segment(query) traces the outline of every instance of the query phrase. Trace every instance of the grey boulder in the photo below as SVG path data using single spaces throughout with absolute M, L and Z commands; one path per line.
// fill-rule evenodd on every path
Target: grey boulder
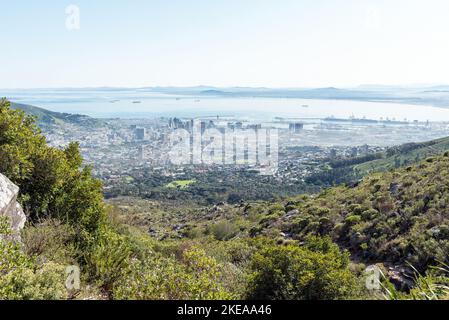
M 6 217 L 10 225 L 13 240 L 20 241 L 20 231 L 23 229 L 26 222 L 26 216 L 17 200 L 19 192 L 19 187 L 12 183 L 8 178 L 1 174 L 0 175 L 0 217 Z

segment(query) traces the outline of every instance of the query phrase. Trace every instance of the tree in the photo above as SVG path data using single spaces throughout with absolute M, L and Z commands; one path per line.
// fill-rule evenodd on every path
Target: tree
M 0 159 L 0 171 L 20 187 L 20 201 L 32 221 L 36 221 L 48 218 L 56 218 L 71 224 L 76 227 L 80 240 L 85 242 L 94 236 L 106 218 L 105 214 L 101 182 L 93 178 L 89 167 L 82 167 L 82 159 L 78 143 L 72 143 L 64 150 L 59 149 L 48 146 L 44 137 L 36 126 L 34 118 L 25 115 L 23 111 L 10 109 L 10 103 L 3 98 L 0 102 Z
M 40 131 L 34 122 L 34 117 L 26 116 L 23 111 L 10 109 L 10 103 L 4 99 L 0 99 L 0 171 L 7 176 L 16 184 L 21 187 L 32 174 L 33 162 L 33 155 L 45 147 L 45 139 L 40 133 Z

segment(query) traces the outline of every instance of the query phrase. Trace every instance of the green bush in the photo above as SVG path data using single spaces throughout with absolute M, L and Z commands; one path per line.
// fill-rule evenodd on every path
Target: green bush
M 135 300 L 179 300 L 183 299 L 190 300 L 203 300 L 230 299 L 235 298 L 230 292 L 226 291 L 221 283 L 221 268 L 216 260 L 206 255 L 205 251 L 196 247 L 192 247 L 184 252 L 182 256 L 182 261 L 164 257 L 156 256 L 147 261 L 134 261 L 132 267 L 133 271 L 121 280 L 114 290 L 114 298 L 120 300 L 128 299 Z
M 352 297 L 356 287 L 356 280 L 348 268 L 348 254 L 340 252 L 336 245 L 331 244 L 330 240 L 322 242 L 314 238 L 308 247 L 300 247 L 292 245 L 284 246 L 265 246 L 261 251 L 254 254 L 251 265 L 252 272 L 249 279 L 247 294 L 248 299 L 290 300 L 315 299 L 343 299 Z
M 132 251 L 129 243 L 124 236 L 118 234 L 110 230 L 106 230 L 105 232 L 96 244 L 88 251 L 86 259 L 88 271 L 91 279 L 108 292 L 112 291 L 116 283 L 129 271 L 129 267 L 132 259 Z
M 22 232 L 23 251 L 29 256 L 35 258 L 40 261 L 56 261 L 69 265 L 77 264 L 74 258 L 77 254 L 77 247 L 75 242 L 76 236 L 75 232 L 72 226 L 64 224 L 57 220 L 49 219 L 33 225 L 28 225 Z
M 215 239 L 222 241 L 230 240 L 231 239 L 236 236 L 239 230 L 239 229 L 236 225 L 231 222 L 224 220 L 212 225 L 207 229 L 208 233 L 213 235 Z
M 349 225 L 354 225 L 358 223 L 362 220 L 360 216 L 356 215 L 353 215 L 349 216 L 345 218 L 345 222 Z
M 3 238 L 0 242 L 0 300 L 38 300 L 63 299 L 67 298 L 67 291 L 65 287 L 65 267 L 59 264 L 52 262 L 46 262 L 41 265 L 37 265 L 29 258 L 25 255 L 20 246 L 4 239 L 4 236 L 11 232 L 6 228 L 5 219 L 0 219 L 0 239 Z

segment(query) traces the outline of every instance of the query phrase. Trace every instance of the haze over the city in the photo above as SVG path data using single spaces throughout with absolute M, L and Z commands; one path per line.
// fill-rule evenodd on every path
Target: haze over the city
M 449 84 L 449 65 L 445 62 L 449 53 L 449 46 L 445 36 L 449 33 L 449 2 L 442 0 L 420 1 L 416 0 L 380 1 L 339 1 L 331 0 L 309 1 L 287 0 L 281 2 L 268 0 L 226 1 L 95 1 L 77 0 L 72 3 L 57 1 L 29 1 L 1 2 L 0 38 L 8 45 L 0 53 L 0 71 L 7 76 L 0 79 L 0 88 L 87 87 L 110 86 L 190 86 L 203 84 L 217 86 L 315 87 L 334 86 L 342 87 L 363 84 Z M 74 11 L 65 11 L 71 3 L 79 8 L 79 29 L 69 30 L 66 25 Z

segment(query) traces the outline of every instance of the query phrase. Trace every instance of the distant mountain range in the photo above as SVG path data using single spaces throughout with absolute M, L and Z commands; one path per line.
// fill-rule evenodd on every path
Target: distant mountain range
M 210 86 L 184 87 L 156 87 L 140 88 L 138 90 L 169 94 L 217 97 L 254 97 L 277 98 L 321 99 L 348 100 L 405 103 L 410 104 L 428 105 L 440 107 L 449 107 L 449 86 L 442 85 L 434 86 L 399 86 L 377 85 L 364 85 L 354 88 L 337 88 L 333 87 L 319 88 L 293 88 L 235 87 L 221 88 Z
M 47 93 L 49 92 L 58 93 L 70 93 L 75 94 L 80 93 L 85 94 L 90 92 L 95 93 L 101 92 L 106 95 L 119 92 L 136 93 L 136 97 L 141 93 L 149 93 L 201 97 L 218 97 L 265 98 L 280 98 L 315 99 L 346 100 L 401 103 L 421 105 L 427 105 L 446 108 L 449 108 L 449 85 L 422 85 L 404 86 L 382 85 L 362 85 L 357 87 L 347 88 L 326 87 L 324 88 L 278 88 L 256 87 L 225 87 L 203 86 L 179 87 L 151 87 L 129 88 L 108 87 L 94 88 L 61 88 L 28 90 L 24 89 L 10 90 L 0 90 L 0 96 L 15 97 L 20 96 L 21 92 L 26 93 L 27 91 Z

